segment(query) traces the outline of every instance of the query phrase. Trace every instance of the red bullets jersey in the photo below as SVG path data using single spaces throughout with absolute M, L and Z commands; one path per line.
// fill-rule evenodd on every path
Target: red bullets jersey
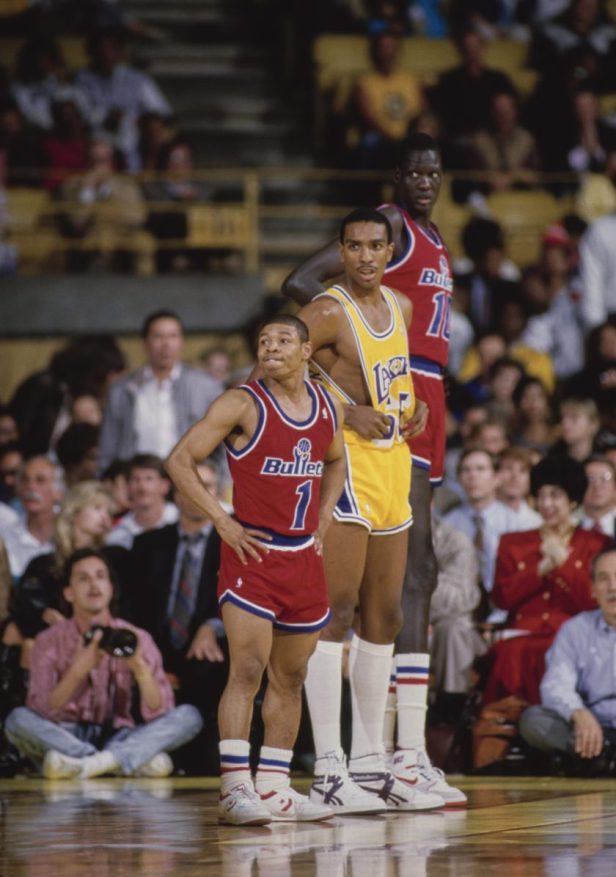
M 318 527 L 320 489 L 324 466 L 324 457 L 336 431 L 336 415 L 333 403 L 325 390 L 313 382 L 305 381 L 312 403 L 311 414 L 305 422 L 294 421 L 285 414 L 262 379 L 238 387 L 251 395 L 259 409 L 258 422 L 254 435 L 244 448 L 238 451 L 225 442 L 229 465 L 234 484 L 233 503 L 236 517 L 241 523 L 263 529 L 275 535 L 286 537 L 301 537 L 311 535 Z
M 447 364 L 448 357 L 450 312 L 453 283 L 449 254 L 436 226 L 431 222 L 428 231 L 416 223 L 400 205 L 382 205 L 388 207 L 395 207 L 401 214 L 406 230 L 406 246 L 403 254 L 389 263 L 382 282 L 406 295 L 413 303 L 413 316 L 409 334 L 409 344 L 412 360 L 417 357 L 429 360 L 443 366 Z

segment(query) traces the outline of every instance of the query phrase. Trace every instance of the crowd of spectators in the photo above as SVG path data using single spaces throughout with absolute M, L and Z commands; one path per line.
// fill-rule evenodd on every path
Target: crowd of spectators
M 593 609 L 590 560 L 616 538 L 616 217 L 611 213 L 588 225 L 571 213 L 544 230 L 537 262 L 519 266 L 508 256 L 505 235 L 496 220 L 477 215 L 462 230 L 464 257 L 454 261 L 446 479 L 435 500 L 435 545 L 440 577 L 432 608 L 433 686 L 436 706 L 462 705 L 474 683 L 480 685 L 479 753 L 494 727 L 513 723 L 528 705 L 539 706 L 545 655 L 554 678 L 551 644 L 569 618 Z M 193 770 L 216 770 L 216 705 L 226 677 L 226 645 L 215 602 L 218 537 L 209 522 L 174 494 L 161 462 L 179 437 L 230 381 L 230 359 L 224 348 L 211 349 L 198 368 L 183 362 L 183 327 L 175 312 L 162 310 L 145 318 L 142 331 L 145 364 L 130 372 L 114 337 L 76 337 L 54 355 L 46 369 L 28 377 L 0 409 L 0 562 L 1 682 L 6 704 L 22 705 L 36 637 L 70 618 L 70 576 L 76 551 L 90 551 L 97 562 L 112 569 L 119 617 L 151 636 L 178 702 L 197 707 L 205 730 L 186 763 Z M 167 205 L 208 199 L 212 194 L 193 179 L 190 148 L 173 134 L 169 108 L 150 79 L 122 64 L 117 36 L 106 31 L 91 39 L 92 67 L 71 78 L 53 44 L 27 44 L 10 88 L 0 116 L 1 144 L 11 173 L 24 174 L 44 155 L 40 181 L 66 207 L 61 216 L 67 239 L 81 242 L 68 257 L 75 271 L 131 259 L 128 269 L 152 274 L 199 258 L 179 247 L 157 255 L 145 227 L 163 240 L 183 237 L 182 216 Z M 493 188 L 533 185 L 538 170 L 610 171 L 614 147 L 609 120 L 597 121 L 596 93 L 613 90 L 615 32 L 592 0 L 576 0 L 552 22 L 537 9 L 531 19 L 541 79 L 521 115 L 518 97 L 502 73 L 485 68 L 482 58 L 489 32 L 508 32 L 503 23 L 466 10 L 465 26 L 457 31 L 462 64 L 442 76 L 430 94 L 406 76 L 398 78 L 405 95 L 402 131 L 429 108 L 440 129 L 447 160 L 477 169 L 482 154 Z M 381 3 L 373 16 L 374 58 L 383 77 L 394 62 L 407 4 Z M 531 115 L 540 98 L 559 111 L 565 95 L 575 106 L 576 124 L 542 130 L 546 114 Z M 367 76 L 358 83 L 356 108 L 376 121 L 383 83 Z M 202 478 L 226 498 L 227 475 L 223 452 L 203 464 Z M 363 155 L 391 159 L 375 126 L 364 129 L 357 144 Z M 165 179 L 141 187 L 130 173 L 118 173 L 120 155 L 123 170 L 165 169 Z M 533 742 L 541 736 L 530 719 L 545 723 L 544 713 L 531 713 L 521 730 Z M 12 738 L 21 741 L 30 717 L 22 712 Z M 426 22 L 439 8 L 421 3 Z M 567 91 L 567 82 L 576 77 L 581 87 Z

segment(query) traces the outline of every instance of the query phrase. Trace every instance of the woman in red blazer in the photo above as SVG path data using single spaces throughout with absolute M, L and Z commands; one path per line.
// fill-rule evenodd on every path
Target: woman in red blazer
M 562 623 L 579 612 L 597 607 L 591 593 L 590 563 L 593 557 L 612 542 L 607 536 L 575 526 L 572 520 L 572 511 L 583 499 L 587 484 L 583 465 L 567 457 L 553 456 L 540 461 L 531 471 L 531 490 L 543 522 L 539 529 L 525 532 L 514 532 L 503 535 L 499 541 L 492 598 L 494 605 L 509 612 L 505 628 L 513 637 L 503 639 L 492 647 L 493 663 L 484 693 L 483 703 L 487 704 L 513 694 L 531 704 L 540 703 L 539 686 L 544 670 L 544 656 Z

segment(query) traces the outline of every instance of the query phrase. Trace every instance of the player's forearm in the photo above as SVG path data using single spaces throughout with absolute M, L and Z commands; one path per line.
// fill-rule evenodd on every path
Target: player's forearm
M 196 462 L 187 446 L 179 443 L 166 460 L 164 465 L 177 490 L 210 519 L 216 528 L 227 517 L 227 513 L 218 501 L 209 491 L 198 474 Z
M 313 275 L 303 272 L 301 266 L 285 278 L 281 290 L 284 296 L 291 299 L 302 306 L 310 302 L 314 297 L 323 292 L 325 288 L 324 283 L 319 280 Z
M 346 476 L 346 461 L 343 456 L 338 459 L 325 463 L 321 487 L 319 514 L 320 521 L 330 523 L 334 509 L 342 493 Z

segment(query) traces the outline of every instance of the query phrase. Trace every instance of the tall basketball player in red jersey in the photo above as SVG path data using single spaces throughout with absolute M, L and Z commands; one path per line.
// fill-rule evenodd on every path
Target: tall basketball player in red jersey
M 436 561 L 432 545 L 431 518 L 432 489 L 440 483 L 443 476 L 445 444 L 445 401 L 443 373 L 448 358 L 449 318 L 453 283 L 448 251 L 430 216 L 439 194 L 442 178 L 442 166 L 438 145 L 430 136 L 418 133 L 411 136 L 403 144 L 398 165 L 393 169 L 398 203 L 382 205 L 380 209 L 390 221 L 394 236 L 394 258 L 387 268 L 383 281 L 404 294 L 413 302 L 413 319 L 409 332 L 412 374 L 417 399 L 428 403 L 427 427 L 410 441 L 413 463 L 411 497 L 413 524 L 409 532 L 409 553 L 403 596 L 404 625 L 396 644 L 395 670 L 392 674 L 390 700 L 397 701 L 397 750 L 392 759 L 392 770 L 395 776 L 422 790 L 438 793 L 445 801 L 446 808 L 466 805 L 465 795 L 447 783 L 441 773 L 430 764 L 425 747 L 425 730 L 429 669 L 428 634 L 430 599 L 436 585 Z M 283 293 L 303 305 L 325 290 L 328 280 L 343 273 L 337 242 L 332 242 L 304 262 L 283 283 Z M 375 412 L 364 406 L 354 406 L 353 419 L 346 424 L 361 434 L 373 420 Z M 386 722 L 386 745 L 393 744 L 393 728 L 396 712 L 392 703 Z M 419 408 L 416 416 L 423 417 L 426 409 Z
M 301 714 L 301 692 L 309 658 L 330 615 L 321 551 L 323 538 L 343 489 L 346 472 L 341 426 L 342 410 L 321 386 L 305 380 L 305 368 L 312 351 L 305 322 L 291 316 L 279 316 L 263 326 L 258 337 L 258 361 L 264 377 L 222 394 L 179 442 L 165 464 L 178 489 L 211 519 L 222 539 L 218 594 L 230 652 L 230 675 L 219 709 L 221 772 L 220 821 L 238 825 L 260 825 L 275 821 L 316 821 L 333 817 L 334 811 L 297 793 L 289 787 L 289 768 Z M 199 478 L 197 467 L 224 440 L 234 483 L 234 518 L 229 516 Z M 262 710 L 265 732 L 254 788 L 249 765 L 249 734 L 253 703 L 267 666 L 268 684 Z

